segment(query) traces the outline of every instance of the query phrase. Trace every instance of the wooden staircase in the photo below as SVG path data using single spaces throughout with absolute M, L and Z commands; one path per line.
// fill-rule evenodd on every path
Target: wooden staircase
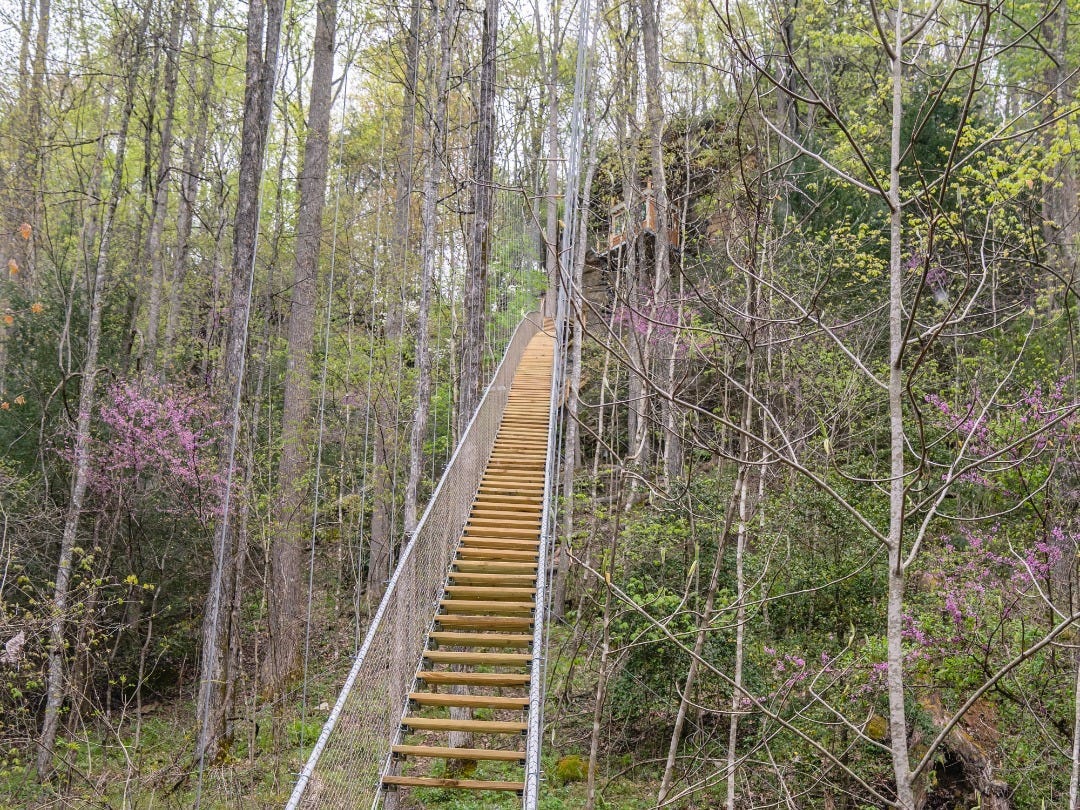
M 526 348 L 512 384 L 505 412 L 448 578 L 402 725 L 402 742 L 392 747 L 396 773 L 382 776 L 383 788 L 429 787 L 522 792 L 525 782 L 465 777 L 468 769 L 476 770 L 477 762 L 515 763 L 524 766 L 529 686 L 537 578 L 543 506 L 553 353 L 551 320 Z M 447 737 L 452 731 L 475 734 L 476 747 L 449 747 Z M 453 761 L 461 769 L 460 778 L 426 775 Z M 474 711 L 484 719 L 473 719 Z

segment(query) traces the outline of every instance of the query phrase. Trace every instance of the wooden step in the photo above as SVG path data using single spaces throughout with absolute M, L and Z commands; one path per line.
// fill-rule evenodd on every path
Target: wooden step
M 494 781 L 425 777 L 392 776 L 388 775 L 382 778 L 383 786 L 404 787 L 427 787 L 451 789 L 507 791 L 523 792 L 524 788 L 524 782 Z
M 541 528 L 541 516 L 538 510 L 536 514 L 522 514 L 519 518 L 507 520 L 505 516 L 513 513 L 501 513 L 503 517 L 495 517 L 493 513 L 484 513 L 478 517 L 475 510 L 469 520 L 466 530 L 473 529 L 475 534 L 482 535 L 482 530 L 487 528 L 496 529 L 505 526 L 516 528 L 530 529 L 534 534 L 538 534 Z M 487 537 L 500 537 L 504 535 L 488 533 Z M 478 522 L 477 517 L 483 519 L 483 523 Z
M 501 495 L 496 492 L 482 492 L 473 502 L 473 509 L 498 510 L 509 510 L 513 512 L 528 512 L 543 511 L 543 498 L 539 496 L 519 495 Z
M 497 478 L 501 480 L 514 480 L 544 483 L 544 470 L 537 470 L 531 465 L 517 466 L 510 462 L 503 462 L 488 465 L 485 469 L 484 478 Z
M 392 752 L 395 756 L 404 757 L 456 759 L 482 760 L 525 763 L 525 751 L 513 751 L 497 749 L 456 748 L 446 747 L 410 745 L 393 745 Z
M 456 664 L 474 666 L 524 666 L 530 664 L 534 656 L 526 653 L 496 653 L 426 650 L 423 654 L 423 658 L 433 664 Z
M 504 562 L 487 560 L 463 559 L 454 560 L 454 568 L 457 572 L 466 573 L 494 573 L 531 574 L 535 576 L 537 568 L 537 562 Z
M 534 599 L 536 591 L 535 587 L 496 587 L 448 585 L 445 590 L 448 597 L 456 599 L 471 600 L 469 599 L 522 601 Z
M 542 502 L 512 501 L 490 501 L 479 495 L 473 502 L 470 511 L 470 516 L 494 518 L 501 516 L 505 516 L 515 520 L 525 520 L 540 516 L 542 512 Z
M 543 481 L 522 481 L 497 475 L 486 477 L 481 481 L 480 491 L 484 493 L 492 492 L 513 495 L 532 495 L 537 498 L 542 498 L 545 487 Z
M 544 496 L 544 485 L 531 485 L 525 488 L 515 484 L 499 484 L 495 482 L 482 482 L 479 491 L 479 496 L 485 499 L 501 497 L 521 498 L 533 503 L 542 503 Z
M 421 671 L 417 673 L 418 680 L 431 685 L 457 685 L 486 687 L 505 686 L 526 686 L 529 681 L 529 675 L 525 673 L 490 673 L 439 671 Z
M 439 603 L 440 608 L 447 614 L 491 614 L 508 616 L 519 615 L 530 615 L 536 606 L 533 601 L 524 602 L 491 600 L 487 601 L 475 600 L 443 599 Z
M 470 536 L 494 538 L 534 538 L 538 536 L 540 527 L 538 521 L 529 527 L 512 525 L 499 526 L 495 525 L 475 525 L 471 519 L 464 530 L 465 536 Z
M 527 503 L 493 502 L 477 499 L 472 506 L 469 519 L 483 518 L 488 519 L 495 519 L 501 517 L 509 517 L 514 520 L 534 520 L 539 521 L 542 516 L 543 508 L 542 503 Z
M 508 616 L 465 614 L 440 614 L 435 618 L 439 628 L 450 628 L 462 630 L 493 631 L 497 630 L 506 631 L 530 631 L 533 627 L 532 618 L 527 616 Z
M 407 728 L 419 731 L 425 730 L 432 731 L 459 731 L 488 734 L 512 734 L 524 732 L 527 728 L 527 723 L 518 721 L 502 721 L 438 718 L 430 718 L 411 716 L 407 716 L 402 720 L 402 725 Z
M 456 571 L 450 573 L 450 585 L 469 585 L 495 587 L 501 586 L 516 587 L 529 587 L 535 584 L 536 578 L 534 574 L 467 573 Z
M 518 495 L 494 493 L 478 495 L 473 504 L 474 509 L 480 506 L 487 508 L 500 509 L 505 507 L 527 509 L 542 509 L 542 498 L 530 495 Z
M 512 711 L 529 709 L 529 696 L 508 696 L 459 694 L 447 692 L 415 692 L 409 694 L 409 700 L 419 706 L 445 707 L 484 708 Z
M 544 488 L 542 484 L 538 485 L 518 486 L 508 481 L 500 485 L 496 479 L 491 480 L 482 480 L 479 489 L 480 496 L 484 498 L 513 498 L 517 502 L 537 503 L 542 502 Z
M 491 633 L 476 633 L 441 631 L 435 631 L 429 634 L 430 641 L 442 646 L 477 647 L 508 647 L 523 648 L 531 645 L 533 637 L 527 634 Z
M 537 536 L 531 539 L 515 539 L 465 536 L 459 546 L 469 548 L 481 548 L 529 551 L 537 549 L 539 544 L 538 531 Z
M 487 536 L 507 536 L 501 533 L 510 530 L 514 532 L 514 536 L 518 536 L 523 532 L 537 532 L 540 528 L 542 513 L 538 511 L 532 514 L 525 514 L 501 511 L 488 512 L 477 514 L 474 510 L 467 520 L 465 531 L 480 535 L 486 528 L 493 531 Z
M 495 470 L 507 470 L 515 472 L 543 475 L 545 467 L 543 462 L 527 458 L 522 458 L 514 454 L 507 454 L 503 456 L 490 459 L 485 468 L 486 473 Z
M 482 560 L 499 561 L 520 561 L 527 562 L 536 560 L 539 552 L 533 551 L 520 551 L 509 549 L 488 549 L 481 547 L 474 547 L 464 546 L 458 549 L 458 556 L 459 560 L 478 561 Z

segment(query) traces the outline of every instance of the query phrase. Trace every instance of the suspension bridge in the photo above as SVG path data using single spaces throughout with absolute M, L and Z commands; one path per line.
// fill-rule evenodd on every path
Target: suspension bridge
M 554 494 L 561 436 L 559 412 L 564 386 L 571 279 L 585 249 L 573 226 L 558 244 L 557 279 L 550 279 L 545 309 L 525 315 L 508 340 L 504 353 L 417 526 L 401 554 L 339 695 L 295 784 L 285 810 L 313 810 L 395 806 L 396 791 L 427 787 L 520 793 L 524 810 L 537 810 L 540 796 L 547 612 L 556 515 Z M 592 5 L 586 0 L 579 6 L 579 40 L 568 141 L 564 215 L 566 222 L 577 223 L 586 127 L 585 106 Z M 460 735 L 472 735 L 472 744 L 460 745 Z
M 478 407 L 394 571 L 345 682 L 290 797 L 287 809 L 379 807 L 388 792 L 425 786 L 478 791 L 517 791 L 525 808 L 535 808 L 539 797 L 544 668 L 544 638 L 553 519 L 551 497 L 557 451 L 557 414 L 560 391 L 555 320 L 534 311 L 519 323 Z M 464 761 L 478 767 L 467 779 L 446 776 Z M 451 746 L 450 734 L 473 735 L 470 747 Z M 482 775 L 491 765 L 500 768 L 497 778 Z M 516 771 L 515 778 L 505 778 L 508 766 Z

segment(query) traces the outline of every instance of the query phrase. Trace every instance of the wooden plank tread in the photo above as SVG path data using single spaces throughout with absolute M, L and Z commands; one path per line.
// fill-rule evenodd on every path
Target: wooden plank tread
M 388 776 L 383 777 L 382 781 L 384 785 L 401 787 L 428 787 L 476 790 L 514 791 L 519 792 L 524 790 L 524 782 L 493 781 L 424 777 Z
M 414 692 L 409 695 L 410 701 L 421 706 L 483 708 L 503 710 L 524 710 L 528 708 L 529 700 L 527 696 L 517 697 L 428 692 Z
M 456 571 L 451 573 L 450 584 L 457 585 L 499 586 L 518 587 L 529 587 L 535 584 L 536 578 L 533 574 L 478 573 L 465 573 Z
M 451 628 L 485 630 L 531 630 L 533 626 L 532 617 L 524 616 L 442 614 L 435 617 L 438 625 L 445 628 Z
M 492 633 L 475 633 L 444 631 L 435 631 L 430 634 L 430 639 L 439 645 L 452 646 L 479 647 L 526 647 L 530 645 L 533 639 L 532 635 L 526 634 Z
M 523 613 L 528 614 L 532 612 L 535 606 L 534 602 L 499 601 L 491 600 L 467 600 L 445 599 L 440 601 L 440 607 L 448 613 L 459 614 L 472 612 L 477 613 L 490 613 L 506 616 Z
M 474 535 L 467 535 L 462 538 L 462 545 L 466 547 L 473 546 L 481 546 L 491 548 L 501 548 L 515 550 L 532 550 L 538 547 L 539 541 L 539 531 L 534 529 L 533 538 L 522 538 L 490 537 Z
M 527 728 L 527 723 L 519 721 L 501 721 L 419 717 L 407 716 L 403 719 L 402 726 L 417 730 L 444 731 L 463 731 L 477 733 L 504 734 L 514 734 L 524 732 Z
M 428 684 L 453 685 L 494 686 L 523 686 L 529 683 L 529 675 L 521 673 L 489 673 L 434 671 L 421 671 L 417 673 L 417 678 Z
M 458 552 L 458 558 L 462 560 L 481 561 L 481 560 L 510 562 L 512 561 L 531 562 L 538 560 L 538 550 L 520 550 L 484 547 L 460 546 Z
M 391 750 L 395 755 L 428 758 L 461 759 L 515 762 L 525 762 L 525 751 L 516 751 L 496 749 L 458 748 L 435 746 L 407 745 L 394 745 Z
M 433 664 L 455 664 L 485 666 L 526 666 L 533 660 L 532 654 L 522 653 L 491 653 L 437 650 L 425 650 L 422 657 Z
M 444 589 L 450 597 L 462 599 L 509 600 L 526 600 L 535 597 L 536 589 L 532 587 L 495 587 L 450 585 Z
M 463 560 L 459 559 L 454 561 L 454 566 L 458 572 L 473 573 L 499 573 L 530 574 L 534 576 L 537 568 L 537 562 L 505 562 L 485 560 Z

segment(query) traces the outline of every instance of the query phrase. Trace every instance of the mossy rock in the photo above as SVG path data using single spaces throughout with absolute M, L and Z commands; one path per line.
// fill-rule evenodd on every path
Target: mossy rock
M 867 736 L 876 741 L 882 741 L 886 739 L 888 731 L 888 725 L 886 720 L 879 715 L 874 714 L 867 723 L 865 729 Z
M 580 756 L 572 754 L 565 756 L 558 760 L 555 766 L 555 775 L 560 782 L 565 784 L 585 780 L 587 773 L 587 764 Z

